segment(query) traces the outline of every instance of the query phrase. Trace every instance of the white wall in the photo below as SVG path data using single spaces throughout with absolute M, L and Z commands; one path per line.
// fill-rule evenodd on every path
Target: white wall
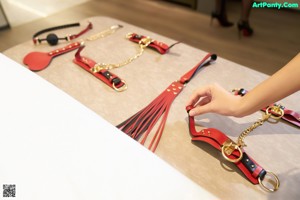
M 4 27 L 8 25 L 8 23 L 6 19 L 2 9 L 1 8 L 1 1 L 0 4 L 0 28 Z
M 79 4 L 82 3 L 89 1 L 87 0 L 0 0 L 1 3 L 4 10 L 6 14 L 7 19 L 11 27 L 17 26 L 40 18 L 47 17 L 47 16 L 60 11 Z

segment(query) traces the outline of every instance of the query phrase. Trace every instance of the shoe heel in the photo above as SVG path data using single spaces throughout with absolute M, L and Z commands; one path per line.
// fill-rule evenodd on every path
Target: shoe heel
M 237 25 L 239 36 L 240 39 L 241 37 L 241 35 L 245 37 L 249 37 L 253 35 L 253 29 L 249 26 L 248 22 L 241 22 L 243 23 L 238 23 Z

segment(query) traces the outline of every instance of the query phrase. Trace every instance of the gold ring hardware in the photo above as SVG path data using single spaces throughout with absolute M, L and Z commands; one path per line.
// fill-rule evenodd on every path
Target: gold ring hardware
M 107 64 L 103 63 L 98 63 L 94 65 L 95 66 L 90 69 L 93 73 L 98 73 L 100 71 L 106 69 L 104 70 L 109 70 L 109 68 Z
M 126 39 L 130 39 L 133 35 L 133 33 L 130 33 L 126 34 Z
M 269 115 L 270 115 L 270 117 L 276 120 L 279 120 L 284 114 L 284 110 L 283 110 L 281 105 L 275 105 L 268 107 L 266 110 L 266 114 Z
M 228 139 L 222 146 L 222 149 L 221 147 L 223 157 L 228 161 L 234 163 L 239 162 L 242 158 L 243 157 L 243 153 L 241 149 L 237 144 L 232 141 L 232 140 Z M 227 157 L 231 155 L 233 151 L 236 151 L 234 150 L 238 150 L 240 155 L 239 156 L 238 158 L 234 159 Z
M 113 89 L 118 92 L 121 92 L 126 90 L 127 89 L 127 85 L 125 81 L 123 80 L 120 81 L 123 83 L 123 86 L 119 88 L 116 87 L 114 83 L 112 85 Z
M 149 37 L 144 37 L 146 38 L 142 38 L 139 42 L 139 46 L 140 44 L 141 48 L 146 48 L 152 41 L 153 43 L 153 39 L 152 39 Z
M 265 185 L 264 184 L 260 177 L 258 178 L 259 184 L 261 187 L 263 189 L 268 192 L 273 192 L 277 191 L 280 185 L 280 182 L 278 177 L 272 172 L 266 171 L 267 173 L 267 175 L 269 175 L 274 178 L 275 182 L 273 186 L 275 187 L 273 188 L 269 188 Z

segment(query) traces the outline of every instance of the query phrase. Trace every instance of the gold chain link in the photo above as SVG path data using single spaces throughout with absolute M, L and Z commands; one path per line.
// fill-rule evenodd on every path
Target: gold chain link
M 245 137 L 249 135 L 248 134 L 258 127 L 260 126 L 271 117 L 276 120 L 279 120 L 284 114 L 284 112 L 281 105 L 272 105 L 274 106 L 270 106 L 263 115 L 262 118 L 257 121 L 252 125 L 243 131 L 238 138 L 238 140 L 237 145 L 240 147 L 245 147 L 246 145 L 244 141 Z M 270 113 L 270 111 L 276 114 L 277 115 Z
M 132 62 L 142 55 L 144 51 L 144 50 L 153 40 L 151 38 L 147 37 L 142 39 L 141 39 L 139 43 L 139 51 L 133 56 L 128 59 L 123 61 L 119 63 L 113 63 L 109 64 L 103 63 L 98 63 L 90 70 L 94 73 L 100 72 L 99 71 L 104 69 L 108 70 L 121 67 L 126 65 Z
M 87 41 L 93 41 L 98 39 L 103 38 L 114 33 L 114 32 L 120 28 L 124 27 L 120 25 L 114 25 L 110 27 L 110 28 L 100 32 L 96 34 L 90 36 L 85 39 Z
M 258 127 L 262 125 L 266 121 L 270 118 L 271 114 L 264 114 L 262 118 L 257 121 L 252 125 L 243 131 L 238 138 L 238 140 L 237 145 L 241 147 L 245 147 L 246 145 L 244 141 L 245 137 L 249 135 L 248 134 Z

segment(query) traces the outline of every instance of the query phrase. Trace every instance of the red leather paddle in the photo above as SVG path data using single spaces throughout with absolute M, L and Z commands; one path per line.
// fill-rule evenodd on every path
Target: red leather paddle
M 26 55 L 23 60 L 23 63 L 28 66 L 29 69 L 33 71 L 39 71 L 44 69 L 49 65 L 53 58 L 57 56 L 74 50 L 80 47 L 80 43 L 78 42 L 74 42 L 76 43 L 72 43 L 62 48 L 57 49 L 49 52 L 31 52 Z

